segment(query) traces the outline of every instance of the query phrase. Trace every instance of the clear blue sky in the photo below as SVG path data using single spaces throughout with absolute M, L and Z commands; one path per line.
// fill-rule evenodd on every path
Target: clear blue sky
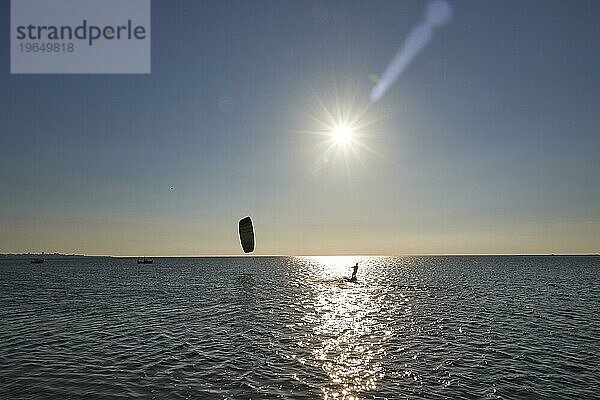
M 379 103 L 369 105 L 370 75 L 381 73 L 413 26 L 422 18 L 425 1 L 199 1 L 152 0 L 152 73 L 148 75 L 11 75 L 9 53 L 9 1 L 0 2 L 2 62 L 0 66 L 0 252 L 51 251 L 122 255 L 182 255 L 239 254 L 236 220 L 250 214 L 256 222 L 258 254 L 356 254 L 600 252 L 600 1 L 453 1 L 454 19 L 436 31 L 434 39 Z M 323 161 L 324 136 L 312 134 L 326 118 L 324 109 L 340 109 L 353 117 L 363 108 L 362 122 L 376 120 L 361 130 L 356 143 Z

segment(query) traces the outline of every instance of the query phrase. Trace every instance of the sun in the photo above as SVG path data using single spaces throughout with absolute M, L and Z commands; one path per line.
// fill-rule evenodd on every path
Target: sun
M 357 163 L 362 167 L 366 166 L 368 153 L 373 154 L 387 161 L 387 156 L 372 146 L 384 135 L 376 131 L 378 125 L 387 115 L 371 108 L 372 104 L 368 97 L 360 95 L 362 91 L 358 84 L 352 85 L 345 85 L 340 88 L 334 80 L 332 85 L 326 88 L 331 97 L 325 98 L 321 97 L 316 89 L 311 87 L 307 97 L 309 101 L 307 111 L 300 106 L 299 110 L 306 118 L 306 128 L 301 130 L 295 130 L 291 132 L 313 135 L 318 138 L 313 143 L 315 151 L 314 164 L 311 170 L 310 180 L 326 175 L 331 176 L 335 173 L 345 170 L 348 182 L 352 182 L 351 171 Z
M 350 125 L 344 124 L 336 124 L 331 130 L 331 137 L 334 143 L 341 145 L 345 145 L 351 143 L 353 139 L 354 131 Z

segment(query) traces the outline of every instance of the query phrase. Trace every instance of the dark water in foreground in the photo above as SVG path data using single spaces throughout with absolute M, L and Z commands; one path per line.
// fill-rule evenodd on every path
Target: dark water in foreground
M 520 399 L 525 398 L 600 398 L 600 257 L 441 257 L 363 258 L 356 285 L 339 279 L 350 273 L 352 264 L 361 258 L 275 258 L 155 259 L 155 265 L 137 265 L 134 259 L 100 259 L 56 260 L 37 265 L 24 261 L 0 260 L 0 398 L 87 398 L 313 399 L 490 398 Z

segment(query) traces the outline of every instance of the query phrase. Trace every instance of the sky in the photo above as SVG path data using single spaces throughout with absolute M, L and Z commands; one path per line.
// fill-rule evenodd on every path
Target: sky
M 370 101 L 373 74 L 380 75 L 414 26 L 423 19 L 424 1 L 228 1 L 152 0 L 151 75 L 11 75 L 9 47 L 10 3 L 0 2 L 2 61 L 0 65 L 0 252 L 55 252 L 129 256 L 241 255 L 236 221 L 249 214 L 255 222 L 257 255 L 352 255 L 556 253 L 600 253 L 600 51 L 600 1 L 452 1 L 453 19 L 437 29 L 431 42 L 376 104 Z M 347 144 L 332 143 L 328 127 L 351 119 L 354 138 Z

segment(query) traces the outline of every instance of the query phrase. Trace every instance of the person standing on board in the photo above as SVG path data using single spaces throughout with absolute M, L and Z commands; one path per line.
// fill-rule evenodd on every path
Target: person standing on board
M 353 268 L 353 272 L 350 280 L 352 281 L 356 281 L 357 279 L 356 274 L 357 276 L 358 264 L 357 262 Z

